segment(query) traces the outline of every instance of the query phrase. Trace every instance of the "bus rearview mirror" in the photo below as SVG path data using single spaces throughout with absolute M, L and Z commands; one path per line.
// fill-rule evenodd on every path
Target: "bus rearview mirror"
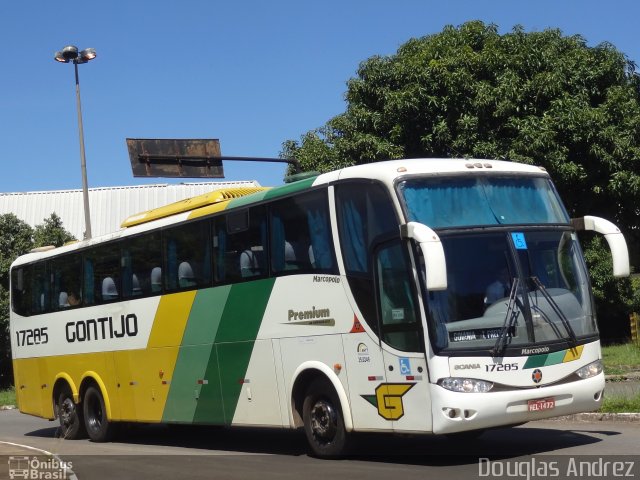
M 424 258 L 426 267 L 426 287 L 428 291 L 439 291 L 447 289 L 447 278 L 446 261 L 443 246 L 438 235 L 432 229 L 425 225 L 417 222 L 409 222 L 406 224 L 401 225 L 401 233 L 402 237 L 412 239 L 418 243 Z
M 600 217 L 588 216 L 570 220 L 576 231 L 594 231 L 603 235 L 609 246 L 612 255 L 613 265 L 613 273 L 614 277 L 628 277 L 630 274 L 629 257 L 627 245 L 624 237 L 617 226 L 611 222 Z

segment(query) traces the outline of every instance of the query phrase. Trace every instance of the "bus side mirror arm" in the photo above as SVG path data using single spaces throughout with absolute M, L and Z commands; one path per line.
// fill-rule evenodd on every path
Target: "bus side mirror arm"
M 428 291 L 439 291 L 447 289 L 447 278 L 446 261 L 443 247 L 439 237 L 432 229 L 425 225 L 417 222 L 410 222 L 400 225 L 401 237 L 414 240 L 419 246 L 424 257 L 426 268 L 426 287 Z
M 594 231 L 603 235 L 609 246 L 612 255 L 613 263 L 613 273 L 614 277 L 628 277 L 630 274 L 629 257 L 627 245 L 624 237 L 616 225 L 605 219 L 593 216 L 586 216 L 581 218 L 571 219 L 571 222 L 576 231 Z

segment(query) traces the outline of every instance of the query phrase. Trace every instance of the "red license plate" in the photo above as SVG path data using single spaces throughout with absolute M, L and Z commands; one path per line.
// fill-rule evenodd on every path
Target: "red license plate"
M 555 408 L 555 398 L 544 398 L 546 399 L 530 400 L 528 402 L 528 411 L 531 412 L 550 410 Z

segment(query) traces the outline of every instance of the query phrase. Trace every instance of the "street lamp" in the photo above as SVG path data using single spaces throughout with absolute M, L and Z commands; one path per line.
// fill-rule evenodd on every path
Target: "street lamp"
M 78 64 L 86 63 L 96 57 L 96 51 L 92 48 L 85 49 L 79 52 L 77 47 L 73 46 L 65 46 L 62 50 L 55 53 L 55 60 L 62 63 L 66 63 L 73 62 L 75 69 L 76 99 L 79 130 L 79 135 L 81 162 L 81 167 L 83 190 L 83 195 L 85 226 L 84 239 L 89 239 L 92 237 L 90 217 L 87 176 L 83 128 L 81 108 L 80 91 L 78 71 Z

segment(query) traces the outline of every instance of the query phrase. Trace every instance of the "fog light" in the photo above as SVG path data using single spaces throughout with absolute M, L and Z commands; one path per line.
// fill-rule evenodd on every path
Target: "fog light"
M 442 387 L 455 392 L 468 393 L 485 393 L 491 390 L 493 386 L 493 383 L 481 380 L 466 378 L 449 377 L 443 379 L 439 382 Z
M 587 365 L 582 367 L 575 372 L 581 379 L 585 379 L 593 377 L 599 375 L 603 370 L 603 366 L 601 360 L 597 360 Z

